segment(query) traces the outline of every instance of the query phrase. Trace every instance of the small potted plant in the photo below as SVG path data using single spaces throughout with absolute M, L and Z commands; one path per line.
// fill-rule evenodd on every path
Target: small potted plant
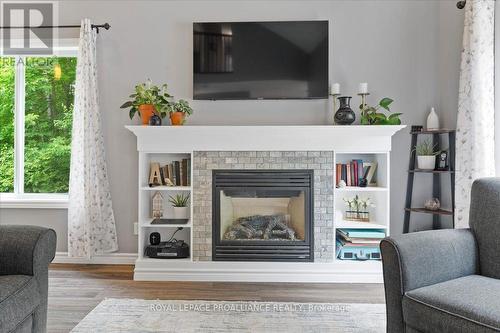
M 189 209 L 188 204 L 190 196 L 189 194 L 178 194 L 174 196 L 171 195 L 169 198 L 169 202 L 172 204 L 173 208 L 173 215 L 175 219 L 185 219 L 189 218 Z
M 441 151 L 435 151 L 435 145 L 433 145 L 429 139 L 428 139 L 416 145 L 415 150 L 417 157 L 417 164 L 419 169 L 426 170 L 434 170 L 436 162 L 436 157 Z
M 135 86 L 134 93 L 130 95 L 131 100 L 121 105 L 121 109 L 130 108 L 129 113 L 130 119 L 133 119 L 134 115 L 138 112 L 141 118 L 143 125 L 148 125 L 152 116 L 156 115 L 163 119 L 171 110 L 171 106 L 172 104 L 170 100 L 172 96 L 167 91 L 167 84 L 164 84 L 160 87 L 152 84 L 152 81 L 148 79 L 146 83 L 142 83 Z
M 182 99 L 172 105 L 170 111 L 170 116 L 171 124 L 175 126 L 183 125 L 185 123 L 186 117 L 191 115 L 193 113 L 193 109 L 190 107 L 189 103 L 185 100 Z

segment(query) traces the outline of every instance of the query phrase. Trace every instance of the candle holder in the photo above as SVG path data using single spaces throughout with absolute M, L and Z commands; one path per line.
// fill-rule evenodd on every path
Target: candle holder
M 368 96 L 371 94 L 367 92 L 368 93 L 358 93 L 358 96 L 361 96 L 361 106 L 360 104 L 361 117 L 363 117 L 364 113 L 364 109 L 367 104 L 366 103 L 367 96 Z
M 337 110 L 337 97 L 341 95 L 340 93 L 335 93 L 337 94 L 331 94 L 329 95 L 333 97 L 333 113 L 335 116 L 335 114 Z M 335 117 L 333 123 L 336 124 L 335 119 Z

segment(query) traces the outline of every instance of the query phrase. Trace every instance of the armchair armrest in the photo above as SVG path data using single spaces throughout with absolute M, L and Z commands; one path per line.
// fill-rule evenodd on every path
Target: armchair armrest
M 54 230 L 35 226 L 9 225 L 0 225 L 0 275 L 36 275 L 40 272 L 45 272 L 48 268 L 48 266 L 55 256 L 56 242 L 56 234 Z
M 402 298 L 407 291 L 468 275 L 478 273 L 478 252 L 475 237 L 469 229 L 457 229 L 455 230 L 441 230 L 420 232 L 385 238 L 380 244 L 382 255 L 384 281 L 387 309 L 387 332 L 403 332 L 404 328 L 402 312 Z

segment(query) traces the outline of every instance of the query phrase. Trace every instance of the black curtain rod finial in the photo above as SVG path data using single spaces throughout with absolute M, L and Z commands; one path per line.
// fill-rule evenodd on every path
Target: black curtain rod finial
M 99 29 L 102 28 L 106 29 L 104 30 L 109 30 L 111 26 L 110 25 L 110 24 L 106 22 L 106 23 L 99 25 L 92 24 L 92 26 L 91 24 L 92 29 L 96 29 L 96 32 L 99 33 Z
M 462 9 L 464 8 L 466 4 L 466 0 L 460 0 L 462 1 L 458 1 L 456 5 L 458 9 Z

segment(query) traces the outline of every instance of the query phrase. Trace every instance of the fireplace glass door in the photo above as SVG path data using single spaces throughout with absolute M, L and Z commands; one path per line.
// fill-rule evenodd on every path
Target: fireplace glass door
M 213 260 L 308 261 L 312 261 L 313 250 L 312 229 L 312 199 L 313 195 L 312 182 L 313 177 L 312 170 L 275 170 L 271 171 L 247 170 L 214 170 L 213 185 Z
M 248 188 L 246 189 L 225 189 L 220 191 L 220 235 L 221 241 L 251 241 L 260 242 L 265 241 L 296 242 L 305 240 L 306 196 L 304 189 L 268 189 Z

